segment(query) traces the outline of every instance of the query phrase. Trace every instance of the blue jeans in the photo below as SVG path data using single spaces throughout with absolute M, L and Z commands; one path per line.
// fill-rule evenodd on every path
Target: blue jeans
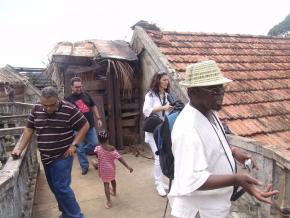
M 62 158 L 55 161 L 48 165 L 43 165 L 47 180 L 48 184 L 56 199 L 57 200 L 59 209 L 62 213 L 62 218 L 83 218 L 83 214 L 81 212 L 79 205 L 76 200 L 73 190 L 70 188 L 71 180 L 71 173 L 73 161 L 73 157 L 71 156 L 66 158 L 62 157 Z
M 81 141 L 78 148 L 77 149 L 77 154 L 81 168 L 84 170 L 88 168 L 89 166 L 89 162 L 87 157 L 87 153 L 94 152 L 94 149 L 95 147 L 98 143 L 98 139 L 96 131 L 97 130 L 93 127 L 91 127 L 88 131 L 84 140 Z

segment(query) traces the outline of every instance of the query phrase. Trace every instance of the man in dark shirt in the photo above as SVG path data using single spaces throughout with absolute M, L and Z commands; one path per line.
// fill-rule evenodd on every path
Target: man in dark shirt
M 99 129 L 102 125 L 101 118 L 97 108 L 94 102 L 88 93 L 84 92 L 82 88 L 82 82 L 81 78 L 77 77 L 73 77 L 71 80 L 71 84 L 72 94 L 67 97 L 66 100 L 74 104 L 84 115 L 87 119 L 90 125 L 89 130 L 86 135 L 85 140 L 82 141 L 77 149 L 77 154 L 82 171 L 82 175 L 87 174 L 89 167 L 89 162 L 86 155 L 94 151 L 95 146 L 98 144 L 98 140 L 95 127 L 94 120 L 94 114 L 96 118 Z
M 62 212 L 62 217 L 68 217 L 83 218 L 79 205 L 76 200 L 73 190 L 70 188 L 71 178 L 71 173 L 73 161 L 73 157 L 81 140 L 85 135 L 89 128 L 89 125 L 86 119 L 75 106 L 67 102 L 59 100 L 58 94 L 56 89 L 52 87 L 45 87 L 41 93 L 40 104 L 36 104 L 33 108 L 28 118 L 27 123 L 19 143 L 19 146 L 14 148 L 11 154 L 19 157 L 30 141 L 34 132 L 36 133 L 38 145 L 46 177 L 48 184 L 58 203 L 59 210 Z

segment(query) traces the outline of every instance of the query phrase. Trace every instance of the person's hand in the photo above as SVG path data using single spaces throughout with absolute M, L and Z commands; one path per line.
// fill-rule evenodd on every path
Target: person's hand
M 20 151 L 22 150 L 17 147 L 14 147 L 14 148 L 11 153 L 11 154 L 14 160 L 15 159 L 16 159 L 21 156 L 22 151 Z
M 100 129 L 102 126 L 102 121 L 103 120 L 99 119 L 97 121 L 97 125 Z
M 269 204 L 273 204 L 272 203 L 271 199 L 268 199 L 271 197 L 278 194 L 280 192 L 277 190 L 273 190 L 273 188 L 271 184 L 266 185 L 266 186 L 263 190 L 258 188 L 257 185 L 262 185 L 262 183 L 258 180 L 250 176 L 241 174 L 238 174 L 237 177 L 237 184 L 238 184 L 245 189 L 246 192 L 253 196 L 258 200 Z
M 163 110 L 166 111 L 170 111 L 174 109 L 174 107 L 169 104 L 167 104 L 163 106 Z
M 64 155 L 65 157 L 72 156 L 76 153 L 76 148 L 77 150 L 76 146 L 72 145 L 67 149 L 67 150 Z
M 252 167 L 253 169 L 257 169 L 257 170 L 259 169 L 255 160 L 248 154 L 242 151 L 238 148 L 234 147 L 235 148 L 232 148 L 233 157 L 240 163 L 244 165 L 246 160 L 250 159 L 252 163 Z
M 128 166 L 128 170 L 130 171 L 131 174 L 133 172 L 133 168 L 129 167 Z

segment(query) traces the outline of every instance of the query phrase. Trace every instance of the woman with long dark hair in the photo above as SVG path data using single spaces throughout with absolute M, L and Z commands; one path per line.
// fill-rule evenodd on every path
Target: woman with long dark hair
M 143 108 L 143 113 L 145 117 L 149 117 L 151 113 L 155 113 L 157 115 L 164 121 L 164 117 L 174 108 L 169 103 L 167 99 L 168 94 L 170 89 L 169 77 L 167 73 L 163 72 L 159 72 L 153 75 L 150 85 L 150 90 L 146 93 Z M 153 136 L 153 133 L 145 132 L 145 142 L 149 144 L 154 155 L 155 160 L 154 161 L 154 176 L 157 193 L 161 196 L 166 196 L 165 186 L 163 182 L 163 175 L 160 167 L 159 158 L 155 153 L 157 149 Z

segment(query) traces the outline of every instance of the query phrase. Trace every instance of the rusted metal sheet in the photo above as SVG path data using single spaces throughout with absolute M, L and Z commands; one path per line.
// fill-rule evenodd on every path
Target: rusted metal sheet
M 136 54 L 135 53 L 130 47 L 128 42 L 120 40 L 113 40 L 115 41 L 109 40 L 93 40 L 98 51 L 98 56 L 102 58 L 111 58 L 125 60 L 134 61 L 138 59 Z
M 94 43 L 89 41 L 85 41 L 81 42 L 77 42 L 75 43 L 67 42 L 61 42 L 56 45 L 53 52 L 53 55 L 61 55 L 74 56 L 78 56 L 93 57 L 96 55 L 96 51 Z
M 88 60 L 92 60 L 96 58 L 108 58 L 124 60 L 133 61 L 138 60 L 137 56 L 134 51 L 130 48 L 129 43 L 121 40 L 114 40 L 116 41 L 108 40 L 88 40 L 74 43 L 68 42 L 61 42 L 56 45 L 53 51 L 52 58 L 53 62 L 59 63 L 76 64 L 80 64 L 84 65 L 88 64 Z

